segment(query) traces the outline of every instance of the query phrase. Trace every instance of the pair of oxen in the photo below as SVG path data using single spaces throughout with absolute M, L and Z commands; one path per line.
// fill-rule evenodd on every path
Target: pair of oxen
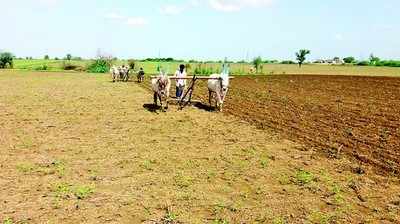
M 120 66 L 112 66 L 110 70 L 110 74 L 111 72 L 113 82 L 118 81 L 128 82 L 129 78 L 129 76 L 130 70 L 128 66 L 124 65 Z
M 229 69 L 224 68 L 222 74 L 214 74 L 210 75 L 208 82 L 209 102 L 211 108 L 211 102 L 214 97 L 215 100 L 215 108 L 220 111 L 222 111 L 223 104 L 228 91 L 229 85 Z M 169 76 L 164 72 L 160 72 L 160 74 L 156 77 L 151 80 L 152 89 L 154 93 L 154 103 L 157 107 L 159 101 L 160 101 L 161 109 L 165 112 L 168 107 L 168 101 L 170 90 L 171 84 L 171 80 Z M 162 104 L 164 100 L 165 104 Z

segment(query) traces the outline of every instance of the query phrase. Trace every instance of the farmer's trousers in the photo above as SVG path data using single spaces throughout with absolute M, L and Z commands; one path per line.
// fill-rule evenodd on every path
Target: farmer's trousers
M 185 88 L 185 86 L 176 86 L 176 98 L 180 99 L 182 96 L 183 92 Z

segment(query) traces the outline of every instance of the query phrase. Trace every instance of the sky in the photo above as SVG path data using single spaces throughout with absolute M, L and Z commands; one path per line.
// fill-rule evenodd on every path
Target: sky
M 259 55 L 265 59 L 294 60 L 296 51 L 300 49 L 311 49 L 310 59 L 318 59 L 353 56 L 359 59 L 367 59 L 371 53 L 383 59 L 400 59 L 400 0 L 333 0 L 329 1 L 315 0 L 153 0 L 149 1 L 121 0 L 0 0 L 0 20 L 2 24 L 0 36 L 0 51 L 10 51 L 18 57 L 30 56 L 40 58 L 47 54 L 51 57 L 63 57 L 67 54 L 88 58 L 93 58 L 100 52 L 120 58 L 172 57 L 182 59 L 221 60 L 226 57 L 230 60 L 250 60 Z

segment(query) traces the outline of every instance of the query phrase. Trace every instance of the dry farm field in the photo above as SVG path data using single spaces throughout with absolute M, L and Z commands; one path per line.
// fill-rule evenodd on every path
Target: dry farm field
M 232 82 L 224 113 L 210 112 L 204 104 L 179 110 L 173 104 L 166 113 L 153 111 L 151 92 L 134 82 L 112 83 L 109 76 L 77 73 L 37 72 L 4 70 L 0 73 L 0 221 L 8 223 L 233 223 L 400 223 L 400 182 L 398 173 L 399 165 L 399 97 L 400 79 L 391 78 L 320 76 L 268 76 L 237 78 Z M 205 101 L 206 88 L 198 86 L 196 95 Z

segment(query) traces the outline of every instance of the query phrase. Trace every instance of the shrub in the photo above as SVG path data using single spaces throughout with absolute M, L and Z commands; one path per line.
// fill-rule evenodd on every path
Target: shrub
M 39 71 L 44 71 L 48 70 L 48 66 L 46 65 L 40 65 L 42 66 L 35 67 L 34 70 Z
M 194 71 L 194 74 L 198 75 L 201 74 L 201 68 L 200 67 L 196 67 Z
M 355 65 L 362 66 L 367 66 L 371 64 L 367 61 L 360 61 Z
M 12 68 L 13 66 L 13 56 L 12 54 L 8 52 L 5 52 L 0 54 L 0 69 L 9 67 Z
M 356 62 L 355 58 L 350 56 L 351 57 L 347 57 L 343 58 L 343 61 L 346 63 L 350 64 L 351 63 L 355 63 Z
M 72 63 L 67 63 L 63 62 L 62 69 L 65 70 L 76 70 L 78 66 L 76 65 L 70 64 Z
M 284 60 L 286 61 L 282 61 L 281 64 L 296 64 L 296 63 L 290 60 Z
M 390 60 L 383 60 L 385 61 L 380 61 L 376 62 L 376 64 L 374 65 L 379 66 L 395 67 L 400 67 L 400 61 Z
M 104 58 L 101 58 L 97 59 L 92 63 L 88 66 L 87 71 L 91 73 L 106 73 L 110 70 L 111 64 L 110 60 L 108 60 Z

